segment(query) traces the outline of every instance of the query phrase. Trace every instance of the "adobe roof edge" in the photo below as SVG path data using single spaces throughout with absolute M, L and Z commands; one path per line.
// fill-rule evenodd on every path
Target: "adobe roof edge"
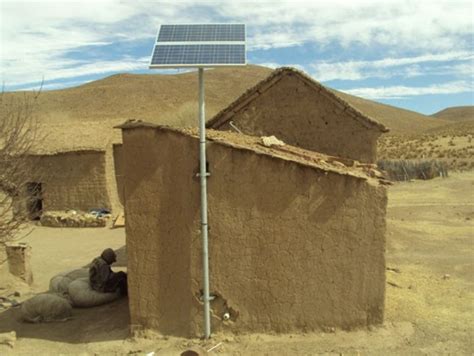
M 55 156 L 65 154 L 73 154 L 78 153 L 76 154 L 91 153 L 97 153 L 106 154 L 106 148 L 101 148 L 89 147 L 85 146 L 83 147 L 79 147 L 59 149 L 47 150 L 37 149 L 33 149 L 29 152 L 25 153 L 26 156 L 34 157 L 43 156 Z
M 334 173 L 343 176 L 348 176 L 384 185 L 392 184 L 383 177 L 374 165 L 362 163 L 355 161 L 326 155 L 318 152 L 310 151 L 286 144 L 282 148 L 274 146 L 266 147 L 260 143 L 261 138 L 232 132 L 227 132 L 210 129 L 207 136 L 207 141 L 233 148 L 267 156 L 272 158 L 284 160 L 320 171 Z M 198 128 L 178 128 L 166 125 L 161 125 L 140 121 L 130 120 L 115 127 L 123 130 L 146 129 L 151 129 L 169 132 L 199 139 Z M 343 163 L 349 161 L 354 165 L 348 166 Z
M 143 121 L 139 119 L 130 119 L 119 125 L 114 126 L 113 128 L 116 129 L 123 129 L 121 130 L 127 129 L 140 128 L 145 127 L 154 128 L 163 127 L 161 126 L 167 127 L 169 127 L 165 125 L 161 125 Z
M 230 120 L 231 116 L 226 114 L 233 112 L 239 112 L 246 104 L 254 99 L 254 94 L 262 94 L 270 88 L 276 83 L 285 75 L 289 73 L 298 75 L 300 78 L 327 97 L 335 101 L 344 107 L 344 110 L 361 123 L 378 129 L 383 133 L 389 132 L 389 129 L 379 122 L 363 113 L 346 101 L 329 90 L 324 86 L 303 72 L 295 68 L 289 67 L 281 67 L 276 69 L 266 78 L 261 81 L 251 88 L 246 91 L 232 103 L 218 113 L 212 118 L 208 120 L 206 126 L 209 128 L 217 128 Z

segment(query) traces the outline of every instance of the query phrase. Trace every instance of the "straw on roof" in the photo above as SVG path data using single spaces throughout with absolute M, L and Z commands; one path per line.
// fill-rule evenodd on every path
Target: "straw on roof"
M 390 184 L 377 169 L 375 165 L 362 163 L 353 160 L 331 156 L 289 145 L 267 147 L 263 145 L 261 138 L 227 131 L 220 131 L 211 129 L 206 131 L 207 140 L 219 144 L 237 149 L 251 151 L 255 153 L 265 155 L 284 160 L 294 162 L 298 164 L 319 170 L 371 181 L 377 181 L 383 184 Z M 146 128 L 172 132 L 191 137 L 199 138 L 198 128 L 191 128 L 181 129 L 139 121 L 129 121 L 116 127 L 125 130 L 141 128 Z

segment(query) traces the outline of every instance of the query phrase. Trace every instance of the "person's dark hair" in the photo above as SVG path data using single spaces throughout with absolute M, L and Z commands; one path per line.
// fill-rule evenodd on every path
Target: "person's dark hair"
M 109 264 L 116 262 L 116 255 L 113 249 L 109 248 L 107 248 L 102 252 L 101 257 L 103 259 Z

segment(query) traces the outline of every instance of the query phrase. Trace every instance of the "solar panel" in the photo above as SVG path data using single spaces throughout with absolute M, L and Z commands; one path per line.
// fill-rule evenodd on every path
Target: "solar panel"
M 153 51 L 149 68 L 203 67 L 228 66 L 242 65 L 246 65 L 245 25 L 241 24 L 201 24 L 197 25 L 161 25 Z
M 159 46 L 159 50 L 155 50 L 153 55 L 152 62 L 153 65 L 164 65 L 179 64 L 186 65 L 201 64 L 205 65 L 218 64 L 235 64 L 241 63 L 245 64 L 245 45 L 213 45 L 207 44 L 205 45 L 175 45 Z
M 219 25 L 215 24 L 205 25 L 200 24 L 198 25 L 162 25 L 158 37 L 158 42 L 178 42 L 201 41 L 245 41 L 245 25 L 235 24 L 227 24 Z

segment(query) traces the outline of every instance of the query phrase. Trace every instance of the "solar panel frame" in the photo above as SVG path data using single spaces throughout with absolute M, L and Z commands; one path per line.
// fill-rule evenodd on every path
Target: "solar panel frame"
M 181 24 L 177 25 L 160 25 L 157 32 L 155 41 L 150 58 L 149 69 L 180 68 L 201 68 L 224 67 L 243 66 L 247 65 L 245 35 L 246 37 L 246 26 L 243 24 Z M 225 35 L 221 35 L 220 39 L 226 37 L 235 39 L 230 41 L 214 40 L 209 42 L 208 37 L 198 41 L 173 41 L 177 39 L 188 39 L 193 37 L 189 35 L 189 30 L 199 30 L 199 28 L 194 26 L 201 26 L 201 30 L 207 28 L 212 30 L 212 26 L 222 26 L 229 30 L 233 29 L 234 33 L 225 32 Z M 164 60 L 159 52 L 170 46 L 174 46 L 176 52 L 183 51 L 176 47 L 184 47 L 192 53 L 194 57 L 200 58 L 214 56 L 214 60 L 198 62 L 197 60 L 191 63 L 191 60 L 180 60 L 172 61 L 171 58 L 178 58 L 175 51 L 174 56 Z M 172 37 L 175 35 L 166 34 L 164 42 L 160 40 L 160 33 L 163 28 L 174 29 L 180 29 L 178 37 Z M 200 48 L 202 52 L 196 55 L 196 48 Z M 204 51 L 212 49 L 212 55 Z M 155 59 L 162 58 L 159 62 Z M 228 54 L 232 53 L 233 57 Z M 218 32 L 215 29 L 214 33 Z

